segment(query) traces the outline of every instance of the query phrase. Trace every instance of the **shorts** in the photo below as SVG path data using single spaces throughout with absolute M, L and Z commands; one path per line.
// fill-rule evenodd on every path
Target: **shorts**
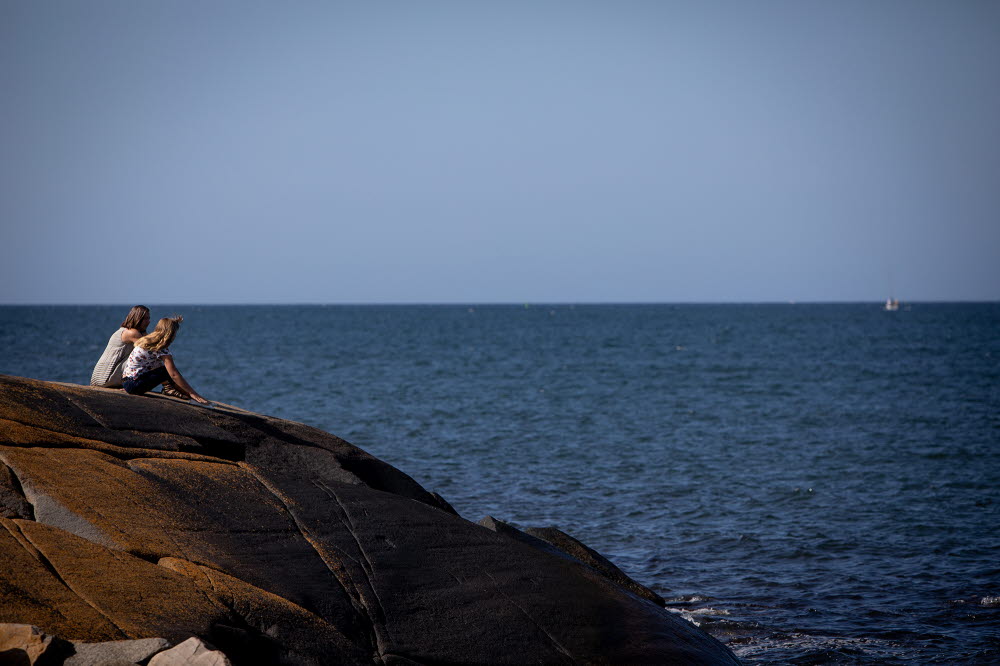
M 142 373 L 133 378 L 123 378 L 123 386 L 126 392 L 130 394 L 141 395 L 170 379 L 166 367 L 162 366 L 153 370 Z

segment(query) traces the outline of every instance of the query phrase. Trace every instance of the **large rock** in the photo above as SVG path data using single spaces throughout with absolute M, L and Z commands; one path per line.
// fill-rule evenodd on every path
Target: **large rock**
M 15 666 L 46 666 L 63 663 L 63 659 L 73 651 L 69 643 L 46 633 L 37 626 L 9 623 L 0 625 L 0 664 Z
M 149 662 L 149 666 L 231 666 L 231 663 L 222 651 L 214 650 L 196 637 L 192 637 L 178 646 L 155 655 Z
M 447 503 L 398 470 L 338 438 L 307 426 L 224 406 L 212 410 L 170 398 L 0 376 L 0 562 L 0 623 L 27 624 L 76 644 L 160 638 L 178 646 L 193 636 L 205 640 L 236 664 L 601 663 L 737 664 L 724 645 L 654 602 L 602 557 L 561 533 L 542 533 L 543 540 L 507 530 L 493 531 L 460 518 Z
M 73 643 L 73 654 L 64 662 L 64 666 L 110 666 L 140 664 L 145 663 L 154 655 L 170 648 L 170 643 L 166 639 L 157 638 L 103 642 L 99 643 Z

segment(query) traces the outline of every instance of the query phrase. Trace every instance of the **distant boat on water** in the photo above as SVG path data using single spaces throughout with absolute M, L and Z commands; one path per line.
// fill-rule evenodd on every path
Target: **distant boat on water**
M 885 311 L 897 311 L 899 308 L 899 300 L 889 297 L 886 301 L 884 307 Z

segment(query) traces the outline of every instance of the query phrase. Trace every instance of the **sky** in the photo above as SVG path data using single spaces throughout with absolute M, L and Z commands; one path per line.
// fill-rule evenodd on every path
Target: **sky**
M 989 0 L 587 1 L 200 1 L 0 0 L 0 304 L 716 302 L 1000 300 L 1000 2 Z

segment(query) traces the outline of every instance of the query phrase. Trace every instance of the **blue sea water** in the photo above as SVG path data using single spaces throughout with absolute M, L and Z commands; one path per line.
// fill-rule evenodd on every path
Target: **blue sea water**
M 523 527 L 555 525 L 593 547 L 669 600 L 668 606 L 724 641 L 748 664 L 1000 663 L 1000 304 L 915 304 L 887 313 L 878 304 L 794 305 L 282 306 L 152 306 L 154 318 L 180 312 L 186 319 L 172 348 L 178 367 L 204 397 L 316 426 L 340 436 L 400 468 L 475 522 L 487 514 Z M 107 340 L 129 306 L 0 306 L 0 373 L 85 384 Z

